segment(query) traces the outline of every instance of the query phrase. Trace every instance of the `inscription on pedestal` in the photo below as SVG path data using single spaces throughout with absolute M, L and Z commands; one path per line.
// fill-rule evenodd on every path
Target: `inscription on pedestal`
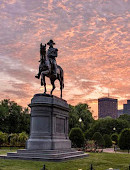
M 65 133 L 65 119 L 61 118 L 56 118 L 56 132 L 61 133 Z
M 50 131 L 50 124 L 49 117 L 45 116 L 47 117 L 34 117 L 36 118 L 32 117 L 32 132 L 38 131 L 37 132 L 49 133 Z

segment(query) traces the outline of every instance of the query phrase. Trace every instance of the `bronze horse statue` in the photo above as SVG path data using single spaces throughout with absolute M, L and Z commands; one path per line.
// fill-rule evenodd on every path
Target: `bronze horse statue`
M 41 42 L 40 47 L 40 55 L 41 57 L 39 63 L 40 61 L 39 70 L 39 76 L 34 76 L 37 78 L 39 78 L 41 74 L 41 86 L 45 85 L 44 86 L 44 93 L 45 95 L 47 91 L 46 87 L 46 83 L 45 78 L 46 77 L 50 78 L 50 81 L 52 85 L 52 89 L 50 93 L 52 95 L 53 92 L 56 87 L 55 86 L 55 80 L 59 80 L 60 84 L 60 89 L 61 93 L 60 97 L 62 98 L 62 91 L 64 87 L 64 75 L 63 70 L 58 64 L 57 66 L 56 73 L 57 71 L 57 76 L 55 76 L 52 70 L 52 66 L 47 55 L 46 54 L 46 44 L 44 45 L 43 46 Z

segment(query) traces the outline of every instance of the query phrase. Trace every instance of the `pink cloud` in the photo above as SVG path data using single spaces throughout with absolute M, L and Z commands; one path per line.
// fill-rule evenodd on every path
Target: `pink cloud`
M 12 1 L 2 1 L 0 15 L 1 30 L 0 31 L 0 57 L 1 71 L 0 75 L 1 86 L 0 88 L 1 92 L 0 99 L 8 97 L 26 107 L 29 102 L 31 97 L 36 93 L 42 92 L 44 90 L 40 90 L 40 81 L 35 79 L 34 77 L 38 70 L 39 48 L 40 43 L 46 43 L 52 38 L 56 43 L 56 48 L 59 48 L 57 62 L 64 69 L 65 83 L 64 97 L 69 103 L 74 104 L 81 102 L 88 102 L 94 111 L 93 114 L 97 114 L 97 98 L 106 95 L 109 88 L 111 96 L 118 98 L 120 107 L 130 96 L 130 92 L 129 88 L 130 82 L 130 72 L 129 41 L 128 37 L 129 31 L 129 5 L 127 0 L 118 0 L 110 1 L 102 0 L 98 1 L 94 0 L 90 0 L 86 1 L 82 0 L 77 0 L 67 1 L 69 0 L 55 1 L 51 0 L 42 2 L 39 0 L 31 0 L 29 4 L 27 1 L 10 0 Z M 57 82 L 57 88 L 54 93 L 54 94 L 59 96 L 59 85 Z M 20 100 L 18 96 L 22 98 Z

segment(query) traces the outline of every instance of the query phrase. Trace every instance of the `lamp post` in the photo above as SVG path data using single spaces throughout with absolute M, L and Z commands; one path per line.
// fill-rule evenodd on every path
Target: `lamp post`
M 82 120 L 83 119 L 79 118 L 80 127 L 81 129 L 81 124 Z
M 116 153 L 116 145 L 114 143 L 114 150 Z M 115 126 L 113 129 L 113 130 L 115 134 L 116 129 Z

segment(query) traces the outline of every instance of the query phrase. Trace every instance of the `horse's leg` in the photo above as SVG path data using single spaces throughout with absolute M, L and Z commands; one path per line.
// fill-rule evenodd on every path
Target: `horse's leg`
M 46 94 L 47 90 L 46 89 L 46 85 L 45 76 L 43 76 L 43 80 L 44 88 L 44 94 Z
M 44 93 L 46 93 L 47 89 L 46 91 L 46 87 L 45 76 L 42 72 L 41 77 L 41 86 L 45 85 L 44 86 Z
M 52 87 L 51 94 L 50 92 L 51 96 L 55 88 L 55 86 L 54 81 L 56 80 L 51 80 Z
M 62 80 L 60 80 L 60 87 L 61 93 L 60 97 L 62 98 L 62 89 L 63 85 L 62 84 Z

